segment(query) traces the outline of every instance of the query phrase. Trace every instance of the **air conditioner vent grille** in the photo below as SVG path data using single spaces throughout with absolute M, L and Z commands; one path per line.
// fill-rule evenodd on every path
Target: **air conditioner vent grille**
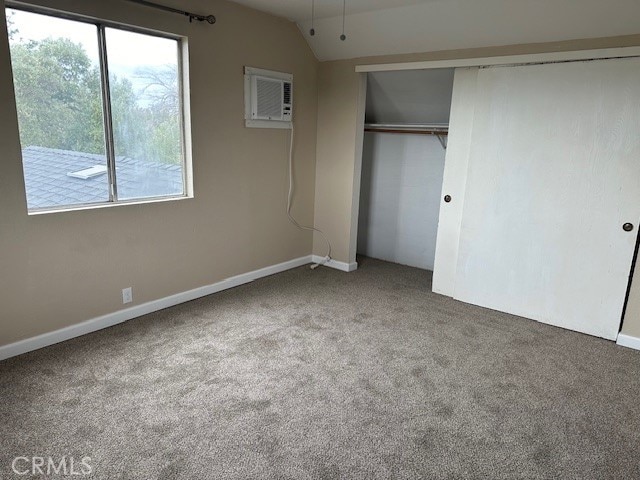
M 284 95 L 283 93 L 284 99 L 284 104 L 289 105 L 291 104 L 291 83 L 287 82 L 284 82 L 283 85 Z
M 257 98 L 257 116 L 260 118 L 282 119 L 282 93 L 281 89 L 282 81 L 274 80 L 263 78 L 256 78 Z

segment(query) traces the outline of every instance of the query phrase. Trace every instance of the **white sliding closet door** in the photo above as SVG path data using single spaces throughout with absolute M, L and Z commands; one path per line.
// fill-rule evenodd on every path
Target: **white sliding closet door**
M 460 236 L 454 295 L 459 300 L 519 315 L 566 328 L 610 339 L 617 337 L 640 217 L 640 59 L 633 58 L 573 63 L 487 68 L 478 71 L 475 109 L 469 154 L 469 165 Z M 628 222 L 635 226 L 632 232 L 623 231 L 623 225 Z

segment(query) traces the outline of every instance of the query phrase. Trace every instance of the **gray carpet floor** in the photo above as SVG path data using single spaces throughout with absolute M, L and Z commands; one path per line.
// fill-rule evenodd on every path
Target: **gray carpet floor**
M 465 304 L 430 293 L 430 272 L 364 258 L 358 271 L 349 275 L 325 268 L 312 271 L 303 267 L 0 363 L 0 478 L 13 478 L 9 465 L 15 456 L 91 457 L 92 479 L 325 479 L 502 478 L 625 479 L 640 478 L 640 353 L 609 342 Z

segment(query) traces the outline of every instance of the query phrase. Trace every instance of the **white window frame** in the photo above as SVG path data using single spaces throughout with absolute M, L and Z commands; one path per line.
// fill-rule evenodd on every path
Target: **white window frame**
M 190 98 L 188 88 L 188 38 L 184 36 L 90 17 L 79 14 L 8 0 L 4 4 L 5 13 L 8 9 L 18 10 L 92 25 L 96 26 L 97 32 L 102 106 L 108 181 L 109 200 L 104 202 L 65 205 L 32 209 L 28 209 L 29 215 L 101 208 L 124 205 L 154 203 L 193 198 L 192 141 L 191 143 Z M 183 193 L 179 195 L 166 195 L 150 197 L 144 197 L 122 200 L 118 200 L 115 150 L 113 134 L 106 39 L 105 32 L 106 28 L 118 29 L 154 37 L 170 39 L 177 42 L 178 58 L 178 85 L 180 104 L 180 117 L 182 161 Z

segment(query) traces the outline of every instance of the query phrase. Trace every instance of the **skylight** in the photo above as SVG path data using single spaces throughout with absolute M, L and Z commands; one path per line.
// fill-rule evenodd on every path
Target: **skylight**
M 106 165 L 95 165 L 95 166 L 85 169 L 73 172 L 67 173 L 67 176 L 81 179 L 85 180 L 99 176 L 107 173 L 107 169 Z

